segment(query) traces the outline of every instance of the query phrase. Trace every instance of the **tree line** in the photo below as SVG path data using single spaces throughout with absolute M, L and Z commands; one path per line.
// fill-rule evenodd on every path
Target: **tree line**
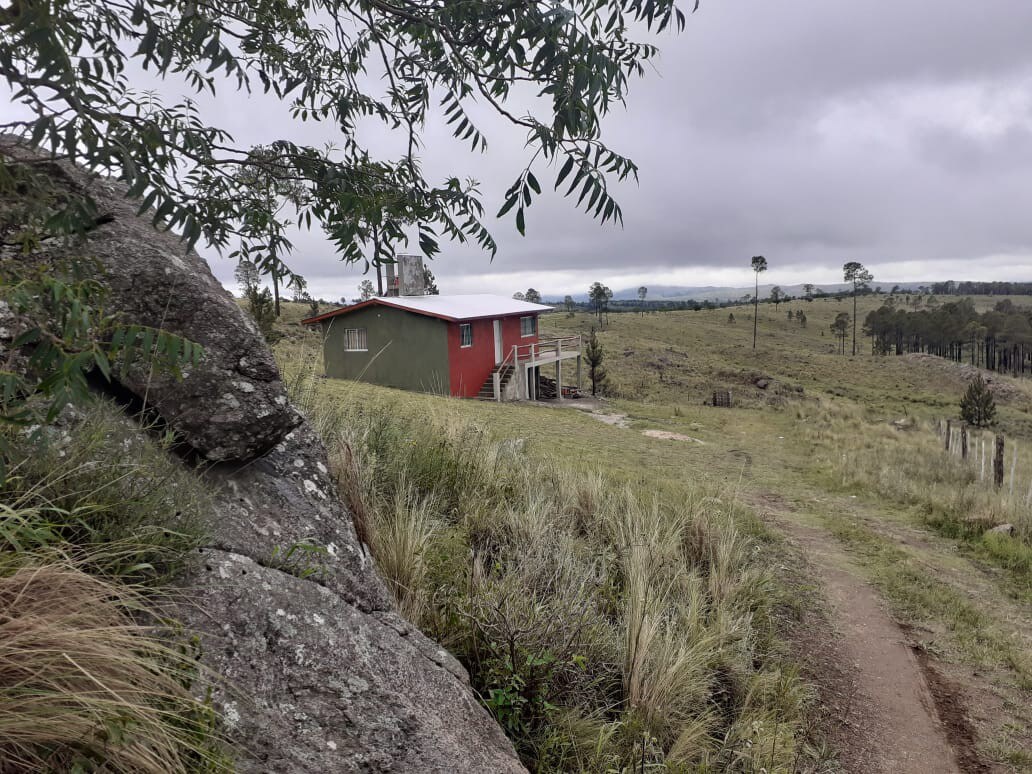
M 991 311 L 979 313 L 970 298 L 964 298 L 921 310 L 907 310 L 888 303 L 868 314 L 863 327 L 864 334 L 871 338 L 873 353 L 881 354 L 925 353 L 986 368 L 990 370 L 1018 375 L 1032 372 L 1032 308 L 1017 306 L 1008 299 L 998 302 Z
M 968 281 L 959 282 L 953 281 L 936 282 L 928 286 L 927 292 L 936 295 L 960 295 L 964 296 L 979 295 L 1032 295 L 1032 282 L 1010 282 L 998 281 L 990 282 Z

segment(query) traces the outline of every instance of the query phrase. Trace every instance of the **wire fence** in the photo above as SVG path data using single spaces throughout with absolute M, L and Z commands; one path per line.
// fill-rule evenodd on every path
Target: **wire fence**
M 951 420 L 940 420 L 935 426 L 946 453 L 969 465 L 977 472 L 978 480 L 1006 496 L 1014 504 L 1022 503 L 1027 507 L 1032 505 L 1032 478 L 1018 462 L 1022 452 L 1014 439 L 1007 439 L 1003 433 L 974 428 Z M 1024 485 L 1026 477 L 1029 484 Z

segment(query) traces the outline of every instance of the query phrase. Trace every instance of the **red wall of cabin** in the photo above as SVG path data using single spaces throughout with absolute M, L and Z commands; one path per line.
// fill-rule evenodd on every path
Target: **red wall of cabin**
M 460 322 L 449 323 L 448 329 L 449 373 L 451 395 L 457 397 L 475 397 L 494 368 L 495 364 L 493 319 L 472 320 L 472 346 L 464 348 L 460 345 Z M 503 359 L 511 352 L 513 346 L 538 342 L 537 332 L 533 336 L 520 337 L 520 316 L 502 317 Z

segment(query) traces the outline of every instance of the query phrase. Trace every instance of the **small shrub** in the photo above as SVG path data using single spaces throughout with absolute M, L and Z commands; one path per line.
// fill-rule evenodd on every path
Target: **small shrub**
M 252 285 L 246 288 L 244 297 L 247 304 L 247 308 L 267 343 L 272 344 L 279 339 L 281 334 L 276 330 L 275 325 L 277 318 L 275 304 L 271 291 L 267 288 L 262 288 L 257 285 Z
M 975 427 L 989 427 L 994 424 L 996 415 L 996 407 L 992 392 L 980 372 L 970 383 L 960 403 L 961 416 L 964 421 Z
M 606 369 L 603 364 L 605 359 L 604 349 L 598 338 L 596 331 L 593 327 L 584 349 L 584 357 L 588 367 L 588 374 L 592 387 L 592 396 L 604 393 L 606 386 Z

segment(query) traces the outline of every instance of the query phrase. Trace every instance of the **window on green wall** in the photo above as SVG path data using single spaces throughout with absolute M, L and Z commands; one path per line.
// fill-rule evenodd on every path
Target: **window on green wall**
M 358 328 L 354 329 L 345 329 L 344 334 L 344 347 L 345 351 L 367 351 L 367 329 L 363 328 Z
M 520 318 L 521 336 L 524 337 L 531 336 L 537 333 L 537 316 L 526 316 Z
M 460 343 L 461 347 L 468 347 L 472 346 L 472 325 L 468 323 L 464 324 L 460 324 Z

